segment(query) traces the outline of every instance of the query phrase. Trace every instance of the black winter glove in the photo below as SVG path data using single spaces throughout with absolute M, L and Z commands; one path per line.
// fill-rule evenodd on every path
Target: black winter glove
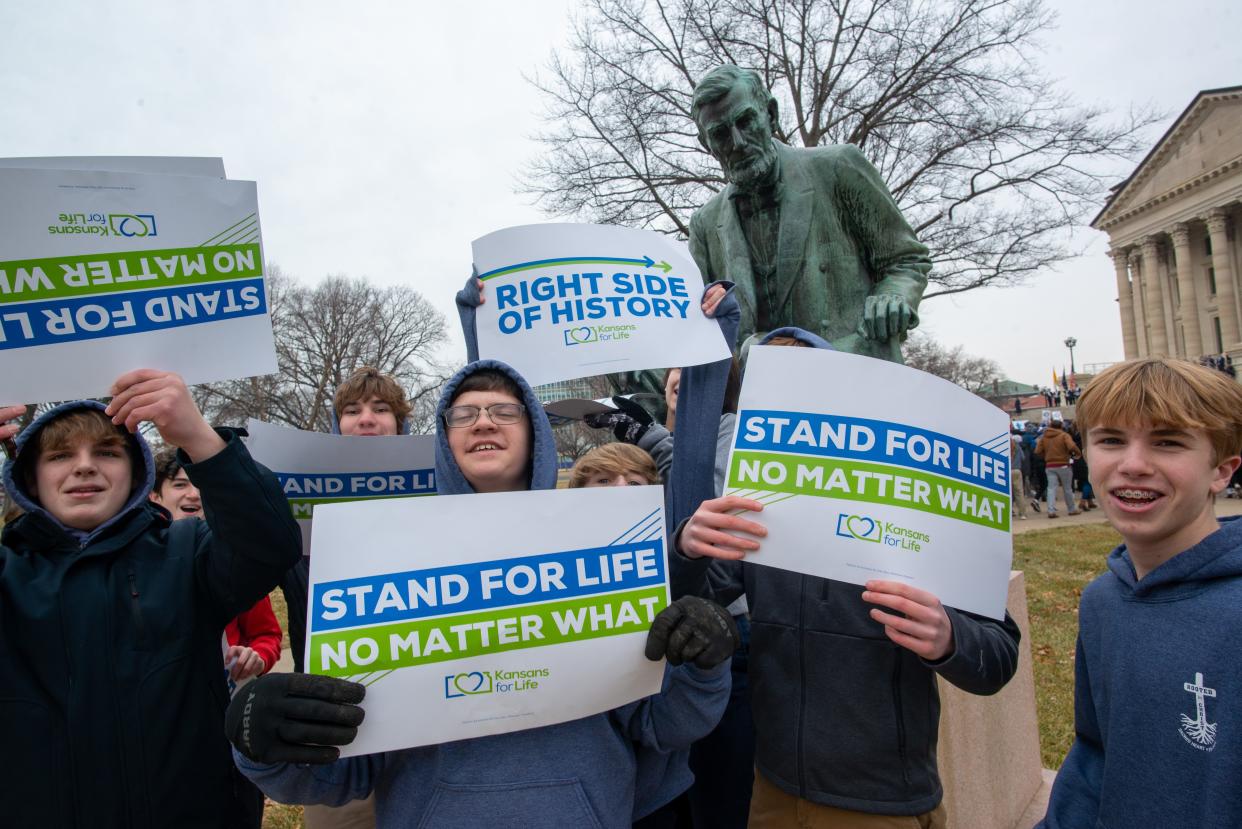
M 617 440 L 635 445 L 650 428 L 654 419 L 641 405 L 621 396 L 613 396 L 612 401 L 617 408 L 618 412 L 588 415 L 583 419 L 591 428 L 611 428 Z
M 357 705 L 365 696 L 365 686 L 336 678 L 296 673 L 272 673 L 258 678 L 239 690 L 228 707 L 225 718 L 226 736 L 242 754 L 259 763 L 286 762 L 320 764 L 333 762 L 340 756 L 337 746 L 346 745 L 354 740 L 365 712 Z
M 668 606 L 656 616 L 649 631 L 645 647 L 645 657 L 654 662 L 665 656 L 674 667 L 690 660 L 699 668 L 710 669 L 729 659 L 740 644 L 740 636 L 735 622 L 727 610 L 715 602 L 692 596 L 684 596 Z

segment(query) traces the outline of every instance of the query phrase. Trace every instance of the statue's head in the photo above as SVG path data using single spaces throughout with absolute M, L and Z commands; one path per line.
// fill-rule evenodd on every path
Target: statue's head
M 756 72 L 725 64 L 709 72 L 698 84 L 693 93 L 691 115 L 697 125 L 700 142 L 719 162 L 727 178 L 742 190 L 750 189 L 769 177 L 776 162 L 776 153 L 772 138 L 778 115 L 777 103 Z

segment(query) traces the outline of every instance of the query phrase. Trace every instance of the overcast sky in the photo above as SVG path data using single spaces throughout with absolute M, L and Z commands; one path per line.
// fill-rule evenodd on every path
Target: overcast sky
M 113 0 L 107 3 L 0 3 L 0 97 L 7 117 L 0 119 L 0 155 L 223 155 L 230 178 L 257 180 L 266 259 L 306 281 L 332 273 L 364 275 L 381 284 L 409 282 L 448 314 L 453 340 L 444 357 L 465 359 L 451 298 L 470 270 L 470 240 L 500 227 L 546 220 L 516 188 L 516 172 L 538 149 L 528 138 L 539 128 L 540 100 L 523 76 L 537 71 L 566 37 L 567 1 L 520 3 L 479 0 L 461 4 L 278 2 L 142 3 Z M 1175 117 L 1200 89 L 1242 84 L 1241 14 L 1236 0 L 1188 0 L 1176 8 L 1143 0 L 1053 0 L 1060 26 L 1046 36 L 1045 67 L 1083 103 L 1103 103 L 1119 111 L 1148 102 Z M 1103 235 L 1084 227 L 1075 238 L 1086 255 L 1023 286 L 934 299 L 922 307 L 924 327 L 942 342 L 997 359 L 1008 377 L 1045 384 L 1069 357 L 1061 341 L 1073 334 L 1078 365 L 1122 358 L 1114 278 Z M 1171 122 L 1167 119 L 1150 136 L 1153 142 Z

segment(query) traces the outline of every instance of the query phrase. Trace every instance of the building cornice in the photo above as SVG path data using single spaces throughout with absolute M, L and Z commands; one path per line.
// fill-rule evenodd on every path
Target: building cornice
M 1185 136 L 1194 130 L 1213 105 L 1225 101 L 1242 99 L 1242 86 L 1200 91 L 1196 97 L 1139 164 L 1129 178 L 1117 187 L 1101 211 L 1091 222 L 1091 227 L 1105 231 L 1168 200 L 1204 184 L 1221 175 L 1242 165 L 1242 157 L 1231 160 L 1141 204 L 1114 215 L 1109 212 L 1129 192 L 1140 186 L 1156 172 Z

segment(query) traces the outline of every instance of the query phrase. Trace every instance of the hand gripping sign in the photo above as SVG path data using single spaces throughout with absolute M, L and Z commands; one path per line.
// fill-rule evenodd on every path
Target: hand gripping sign
M 365 754 L 525 729 L 600 713 L 660 691 L 664 662 L 650 662 L 642 655 L 647 632 L 656 615 L 668 604 L 662 488 L 652 486 L 443 496 L 317 506 L 315 514 L 306 657 L 307 672 L 347 678 L 367 684 L 366 719 L 345 755 Z
M 999 619 L 1003 618 L 1012 552 L 1010 529 L 1009 422 L 1004 412 L 960 387 L 920 371 L 886 361 L 826 350 L 763 346 L 749 352 L 724 492 L 761 501 L 765 510 L 744 516 L 765 525 L 770 533 L 747 561 L 857 584 L 876 578 L 903 581 L 936 594 L 944 604 Z
M 32 402 L 101 395 L 118 374 L 140 366 L 176 371 L 190 384 L 275 372 L 276 362 L 265 289 L 255 184 L 206 176 L 127 172 L 0 168 L 0 364 L 12 398 Z
M 610 226 L 579 224 L 549 224 L 514 227 L 492 233 L 473 242 L 474 268 L 484 283 L 487 300 L 477 311 L 479 357 L 503 359 L 536 385 L 614 372 L 693 365 L 728 358 L 729 351 L 717 323 L 705 317 L 700 308 L 703 291 L 701 276 L 685 245 L 663 234 Z

